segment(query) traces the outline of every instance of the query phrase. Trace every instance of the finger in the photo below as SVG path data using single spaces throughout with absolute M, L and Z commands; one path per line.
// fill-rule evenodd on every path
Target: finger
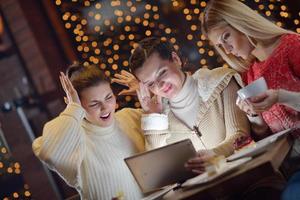
M 127 86 L 128 85 L 128 81 L 114 78 L 112 78 L 111 81 L 112 83 L 116 83 Z
M 201 171 L 201 173 L 205 172 L 207 170 L 204 168 L 185 168 L 188 170 L 193 171 L 194 170 Z
M 268 109 L 260 109 L 258 110 L 253 110 L 255 111 L 251 114 L 260 114 Z
M 145 91 L 146 96 L 151 97 L 150 91 L 149 88 L 144 85 Z
M 68 80 L 67 77 L 64 77 L 65 81 L 66 87 L 69 93 L 73 93 L 72 92 L 73 87 L 72 86 Z
M 127 90 L 125 89 L 118 93 L 119 97 L 121 95 L 136 95 L 136 91 L 134 90 L 129 89 Z
M 78 95 L 77 92 L 69 78 L 65 75 L 65 77 L 67 88 L 70 94 L 73 95 Z
M 245 112 L 248 112 L 248 110 L 252 110 L 253 106 L 251 102 L 247 99 L 243 100 L 242 99 L 239 105 L 239 108 Z
M 211 158 L 213 157 L 213 156 L 205 154 L 201 154 L 203 155 L 198 155 L 198 156 L 189 160 L 190 161 L 196 163 L 194 162 L 199 162 L 197 163 L 201 162 L 205 162 Z
M 63 80 L 65 87 L 66 91 L 69 92 L 70 92 L 70 89 L 66 75 L 62 72 L 61 71 L 61 76 Z
M 118 96 L 127 95 L 127 90 L 123 90 L 119 92 L 118 95 Z
M 62 75 L 59 76 L 60 82 L 65 93 L 67 93 L 67 91 L 64 79 L 62 76 Z
M 238 96 L 236 100 L 236 105 L 239 105 L 241 102 L 241 98 Z
M 139 102 L 142 103 L 142 99 L 140 89 L 137 89 L 136 91 Z
M 141 97 L 142 98 L 146 97 L 145 85 L 143 83 L 139 83 L 140 89 L 139 89 Z
M 115 77 L 119 79 L 126 80 L 129 78 L 121 74 L 116 73 L 115 75 L 114 73 L 114 77 Z
M 138 99 L 143 110 L 147 112 L 148 110 L 147 103 L 146 103 L 141 95 L 141 91 L 142 90 L 138 89 L 136 91 Z
M 75 91 L 75 88 L 74 88 L 72 83 L 68 77 L 66 76 L 65 76 L 68 86 L 70 89 Z
M 192 169 L 203 169 L 204 170 L 205 169 L 205 165 L 195 164 L 191 164 L 187 162 L 183 165 L 187 168 Z
M 204 169 L 206 165 L 192 164 L 185 164 L 186 169 L 187 168 L 194 169 Z
M 162 97 L 158 95 L 156 95 L 156 99 L 158 104 L 162 104 Z
M 196 153 L 197 157 L 202 157 L 208 154 L 209 153 L 205 150 L 201 150 L 197 151 L 197 155 Z
M 271 107 L 264 106 L 262 107 L 257 107 L 253 108 L 253 112 L 258 113 L 264 112 L 265 111 L 269 109 Z
M 248 99 L 244 99 L 246 100 L 241 100 L 243 101 L 241 102 L 247 106 L 251 107 L 252 106 L 252 102 Z
M 136 96 L 136 93 L 134 92 L 130 92 L 120 91 L 122 92 L 118 93 L 118 96 L 128 96 L 126 95 L 131 96 Z
M 121 74 L 126 75 L 128 77 L 136 79 L 134 75 L 131 73 L 125 70 L 121 70 Z
M 64 97 L 64 101 L 67 105 L 69 102 L 67 97 Z
M 252 104 L 253 106 L 253 110 L 264 110 L 268 107 L 267 103 L 263 101 L 263 102 L 258 103 L 254 103 Z
M 269 96 L 265 93 L 261 93 L 263 94 L 260 94 L 256 96 L 250 98 L 250 101 L 253 103 L 261 102 L 262 101 L 268 97 Z
M 194 170 L 196 169 L 192 170 L 192 172 L 197 174 L 201 174 L 205 172 L 205 170 Z
M 201 151 L 201 150 L 197 152 L 197 156 L 195 158 L 201 159 L 205 161 L 206 160 L 214 156 L 215 154 L 213 152 L 205 151 L 207 150 Z
M 186 163 L 191 164 L 196 164 L 194 163 L 200 164 L 204 163 L 204 160 L 201 158 L 195 158 L 188 160 L 188 162 Z

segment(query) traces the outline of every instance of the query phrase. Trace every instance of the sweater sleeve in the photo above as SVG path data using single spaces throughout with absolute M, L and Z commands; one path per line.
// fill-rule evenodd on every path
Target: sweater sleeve
M 122 130 L 126 133 L 129 138 L 135 145 L 138 151 L 141 152 L 145 151 L 145 140 L 143 132 L 141 128 L 141 121 L 142 113 L 143 113 L 142 109 L 124 108 L 120 110 L 115 114 L 117 120 L 121 126 Z
M 38 138 L 34 141 L 32 145 L 33 151 L 37 157 L 48 165 L 50 169 L 57 171 L 63 178 L 66 182 L 72 186 L 77 187 L 81 185 L 81 180 L 79 180 L 80 174 L 79 176 L 80 171 L 79 168 L 82 162 L 85 149 L 85 143 L 84 132 L 81 126 L 81 123 L 85 114 L 84 109 L 79 105 L 74 103 L 70 103 L 66 108 L 59 116 L 47 123 L 44 127 L 42 136 Z
M 154 113 L 152 114 L 143 114 L 142 116 L 142 120 L 141 125 L 144 132 L 145 138 L 146 151 L 147 150 L 149 150 L 161 147 L 167 145 L 167 140 L 170 136 L 170 134 L 168 131 L 168 116 L 165 114 L 160 114 Z
M 300 49 L 300 36 L 295 34 L 291 34 L 293 35 L 289 35 L 287 39 L 288 41 L 286 47 L 287 45 L 288 53 L 287 51 L 288 55 L 289 63 L 295 75 L 300 78 L 300 53 L 299 55 Z
M 237 96 L 237 92 L 239 88 L 235 80 L 231 79 L 228 85 L 223 91 L 221 94 L 223 99 L 224 111 L 224 115 L 226 130 L 226 137 L 224 141 L 216 147 L 213 149 L 216 154 L 219 154 L 227 156 L 231 155 L 234 151 L 233 144 L 236 139 L 237 138 L 241 136 L 246 135 L 250 133 L 250 130 L 249 123 L 246 116 L 244 112 L 243 112 L 237 107 L 235 103 Z

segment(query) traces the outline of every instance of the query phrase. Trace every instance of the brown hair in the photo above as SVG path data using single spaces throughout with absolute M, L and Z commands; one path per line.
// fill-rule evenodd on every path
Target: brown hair
M 111 83 L 108 79 L 97 66 L 93 65 L 83 66 L 85 65 L 80 64 L 76 61 L 75 63 L 69 66 L 66 72 L 66 74 L 72 83 L 76 91 L 78 92 L 79 96 L 82 91 L 87 88 L 94 86 L 96 86 L 101 83 Z
M 133 73 L 139 68 L 143 65 L 147 58 L 148 58 L 154 53 L 158 53 L 159 57 L 163 59 L 172 60 L 172 52 L 173 52 L 177 53 L 180 58 L 180 56 L 178 52 L 177 52 L 172 44 L 172 43 L 167 40 L 162 40 L 159 38 L 154 37 L 150 37 L 144 39 L 139 42 L 138 46 L 134 51 L 130 57 L 129 60 L 129 66 L 132 73 Z

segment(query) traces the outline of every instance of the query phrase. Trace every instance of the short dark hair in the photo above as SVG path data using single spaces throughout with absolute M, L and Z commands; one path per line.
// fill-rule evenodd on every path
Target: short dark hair
M 72 83 L 76 91 L 78 92 L 79 96 L 82 91 L 87 88 L 92 87 L 104 82 L 110 83 L 109 79 L 107 78 L 97 66 L 93 65 L 84 66 L 84 65 L 77 62 L 75 62 L 75 63 L 69 66 L 66 72 L 66 74 Z
M 143 65 L 147 58 L 148 58 L 154 53 L 158 53 L 159 57 L 163 59 L 172 60 L 172 52 L 176 52 L 178 54 L 171 42 L 167 40 L 162 40 L 159 38 L 154 37 L 150 37 L 144 39 L 139 42 L 137 48 L 135 49 L 130 57 L 129 62 L 129 67 L 132 73 L 133 73 L 139 68 Z

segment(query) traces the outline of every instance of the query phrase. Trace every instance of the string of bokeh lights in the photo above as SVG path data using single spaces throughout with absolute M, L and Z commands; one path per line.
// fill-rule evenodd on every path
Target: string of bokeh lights
M 194 68 L 188 70 L 194 71 L 201 67 L 205 67 L 212 68 L 227 65 L 215 52 L 211 45 L 201 33 L 199 18 L 207 4 L 207 1 L 191 0 L 187 1 L 181 0 L 167 1 L 169 0 L 151 1 L 134 0 L 124 1 L 116 0 L 106 1 L 84 0 L 85 1 L 74 0 L 68 1 L 56 0 L 55 3 L 61 15 L 62 20 L 67 31 L 72 39 L 80 61 L 84 62 L 85 65 L 92 64 L 98 65 L 104 72 L 106 76 L 111 77 L 116 73 L 123 69 L 128 70 L 128 59 L 132 51 L 136 46 L 138 41 L 146 37 L 155 36 L 164 39 L 169 39 L 188 59 L 193 64 Z M 279 26 L 286 28 L 293 28 L 293 31 L 300 33 L 300 8 L 298 8 L 297 13 L 291 13 L 287 3 L 289 1 L 271 0 L 241 0 L 264 16 L 272 20 Z M 136 99 L 125 95 L 123 105 L 121 97 L 121 107 L 128 106 L 140 107 Z M 169 18 L 170 12 L 173 17 Z
M 5 146 L 1 145 L 1 144 L 5 144 L 0 141 L 0 177 L 2 180 L 6 181 L 10 180 L 10 181 L 14 180 L 14 184 L 19 184 L 15 182 L 23 182 L 23 178 L 21 172 L 21 166 L 19 162 L 15 162 L 12 158 L 12 156 Z M 0 194 L 0 198 L 4 200 L 15 199 L 31 199 L 31 194 L 30 189 L 28 184 L 24 184 L 22 188 L 19 188 L 19 191 L 14 191 L 8 194 L 7 195 L 8 191 L 1 191 Z

